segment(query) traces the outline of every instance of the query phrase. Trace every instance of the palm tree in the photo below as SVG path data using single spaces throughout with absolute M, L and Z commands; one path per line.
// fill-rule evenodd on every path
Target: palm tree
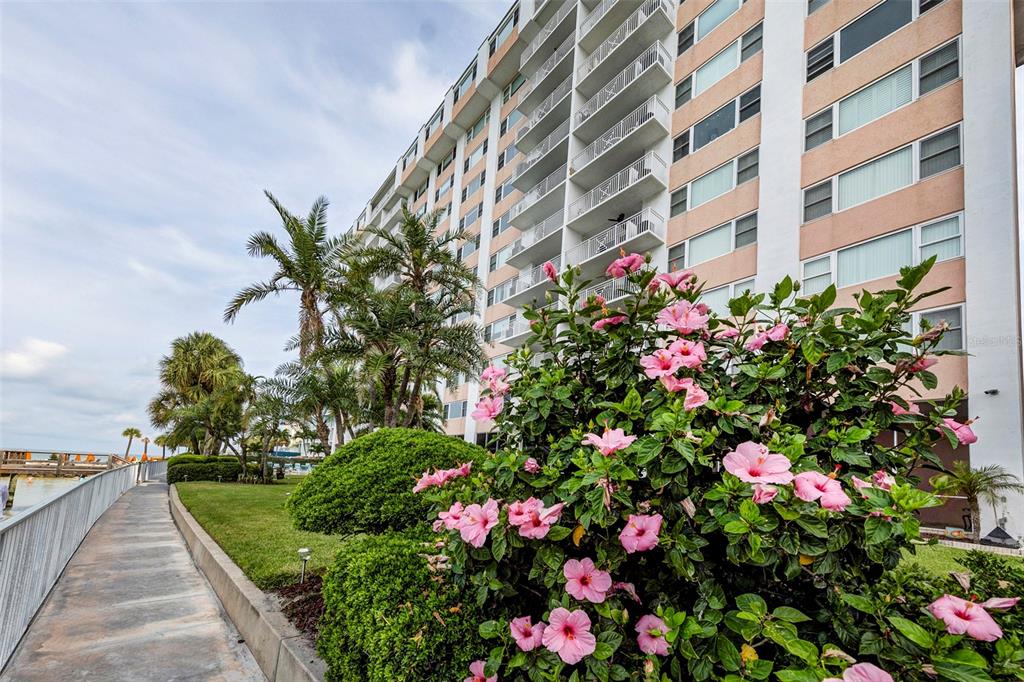
M 1024 493 L 1024 483 L 1000 465 L 989 465 L 978 468 L 972 468 L 967 461 L 959 460 L 954 463 L 951 472 L 945 476 L 944 483 L 951 494 L 959 494 L 966 497 L 970 510 L 972 529 L 976 541 L 980 539 L 981 520 L 980 501 L 991 505 L 998 524 L 997 505 L 1006 493 Z
M 122 437 L 128 438 L 128 442 L 125 453 L 125 459 L 129 456 L 130 449 L 133 439 L 143 437 L 141 432 L 138 428 L 132 427 L 127 427 L 122 433 Z

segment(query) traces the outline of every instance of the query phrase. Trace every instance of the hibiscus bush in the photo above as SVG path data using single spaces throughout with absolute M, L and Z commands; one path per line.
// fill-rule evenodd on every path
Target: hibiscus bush
M 834 308 L 835 288 L 805 298 L 788 277 L 767 294 L 745 294 L 729 302 L 727 315 L 718 315 L 700 302 L 702 287 L 689 272 L 658 274 L 633 253 L 614 262 L 609 274 L 625 274 L 634 293 L 611 306 L 598 297 L 581 301 L 579 271 L 547 269 L 560 305 L 525 311 L 533 333 L 505 368 L 489 367 L 478 415 L 497 421 L 497 452 L 462 478 L 424 473 L 416 489 L 432 502 L 449 581 L 471 593 L 485 617 L 478 630 L 489 643 L 466 680 L 717 680 L 848 681 L 1021 679 L 1021 631 L 1000 628 L 1000 620 L 1016 599 L 994 594 L 958 593 L 942 581 L 916 583 L 897 567 L 903 551 L 920 542 L 917 512 L 941 501 L 919 487 L 913 472 L 923 465 L 942 467 L 932 448 L 942 438 L 955 445 L 973 440 L 970 424 L 954 421 L 963 393 L 958 388 L 923 411 L 908 399 L 938 383 L 931 371 L 943 327 L 908 336 L 909 311 L 932 293 L 916 291 L 934 261 L 902 270 L 896 289 L 860 294 L 854 308 Z

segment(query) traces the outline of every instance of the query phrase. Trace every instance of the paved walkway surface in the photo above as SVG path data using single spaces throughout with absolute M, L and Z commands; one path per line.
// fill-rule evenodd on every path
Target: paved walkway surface
M 201 681 L 262 682 L 266 681 L 251 653 L 225 615 L 211 587 L 195 565 L 169 514 L 167 484 L 152 481 L 129 490 L 98 520 L 74 556 L 1 676 L 0 682 L 47 682 L 73 680 L 142 682 Z

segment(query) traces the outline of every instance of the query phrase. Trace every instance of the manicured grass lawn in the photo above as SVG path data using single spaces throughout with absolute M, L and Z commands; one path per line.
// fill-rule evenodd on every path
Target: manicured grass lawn
M 297 582 L 301 566 L 297 551 L 301 547 L 308 547 L 313 551 L 306 570 L 321 574 L 332 563 L 335 553 L 344 540 L 343 536 L 334 536 L 295 530 L 285 506 L 289 493 L 293 493 L 299 482 L 300 477 L 290 477 L 283 482 L 267 485 L 252 485 L 205 482 L 177 483 L 176 487 L 184 505 L 200 524 L 256 585 L 265 590 Z
M 915 555 L 905 551 L 903 564 L 916 563 L 933 574 L 945 576 L 951 571 L 966 571 L 967 569 L 957 562 L 957 558 L 966 554 L 966 550 L 937 545 L 932 546 L 919 546 Z

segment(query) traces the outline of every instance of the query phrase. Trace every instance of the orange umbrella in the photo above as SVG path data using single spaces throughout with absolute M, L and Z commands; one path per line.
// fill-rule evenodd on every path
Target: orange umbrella
M 81 459 L 81 454 L 76 454 L 75 456 L 75 460 L 76 462 L 80 462 L 82 458 Z
M 146 454 L 144 453 L 141 459 L 142 462 L 144 462 L 148 461 L 148 458 Z
M 94 462 L 96 458 L 95 458 L 94 454 L 89 454 L 87 455 L 86 462 Z

